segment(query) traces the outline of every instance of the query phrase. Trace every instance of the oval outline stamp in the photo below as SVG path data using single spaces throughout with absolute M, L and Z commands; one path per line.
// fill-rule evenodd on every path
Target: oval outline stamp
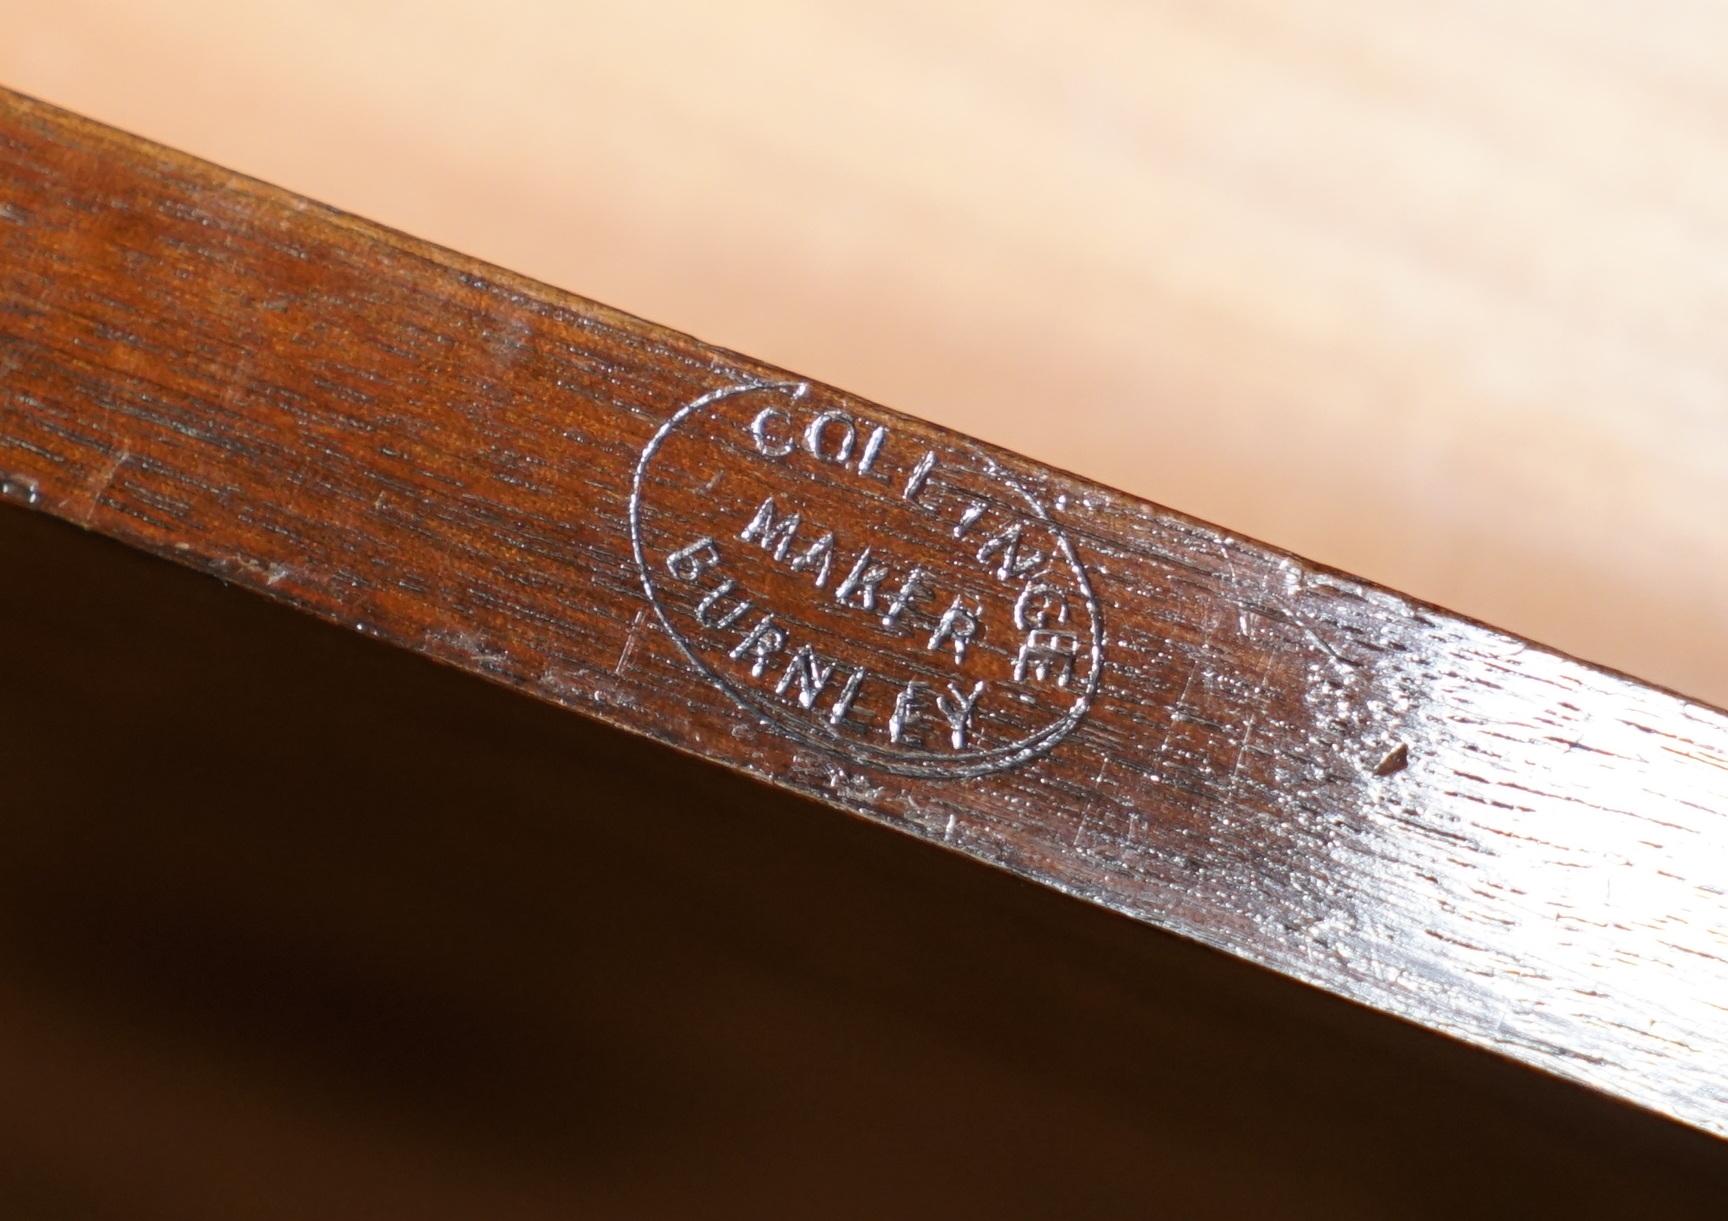
M 765 394 L 784 396 L 790 404 L 802 402 L 812 387 L 804 381 L 749 381 L 717 387 L 688 402 L 661 423 L 643 447 L 635 467 L 627 506 L 632 552 L 642 590 L 664 629 L 699 674 L 746 712 L 790 739 L 838 755 L 854 764 L 908 777 L 961 779 L 994 773 L 1023 765 L 1051 751 L 1081 723 L 1096 697 L 1105 665 L 1102 616 L 1090 578 L 1065 529 L 1053 519 L 1044 504 L 988 455 L 976 455 L 974 472 L 1008 493 L 1035 521 L 1048 529 L 1056 551 L 1071 576 L 1088 621 L 1085 674 L 1069 707 L 1059 717 L 1010 742 L 986 748 L 962 748 L 958 727 L 953 750 L 939 753 L 923 747 L 895 749 L 846 737 L 819 718 L 799 717 L 781 703 L 722 674 L 699 653 L 670 615 L 648 558 L 642 522 L 646 491 L 655 457 L 687 423 L 742 395 Z M 860 446 L 855 431 L 843 434 L 837 458 L 866 466 L 873 460 L 888 430 L 880 425 Z M 824 443 L 824 428 L 851 415 L 842 410 L 819 412 L 804 435 L 812 455 Z M 771 409 L 764 409 L 749 426 L 760 455 L 780 459 L 798 443 L 783 439 L 784 448 L 768 448 L 763 427 Z M 912 472 L 907 491 L 927 477 L 937 458 L 933 448 Z M 977 518 L 977 508 L 962 517 L 954 538 Z M 1021 617 L 1021 603 L 1016 601 L 1015 620 Z

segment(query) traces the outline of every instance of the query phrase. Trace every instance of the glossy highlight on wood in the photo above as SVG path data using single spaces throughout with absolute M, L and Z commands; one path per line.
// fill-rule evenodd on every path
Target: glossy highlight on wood
M 300 1221 L 304 1218 L 635 1218 L 1142 1217 L 1148 1212 L 1201 1221 L 1454 1221 L 1461 1216 L 1719 1219 L 1728 1163 L 1715 1139 L 898 834 L 271 602 L 41 514 L 0 511 L 0 731 L 6 777 L 0 891 L 0 1214 L 88 1221 Z
M 918 836 L 1354 1000 L 1724 1135 L 1728 1126 L 1728 716 L 1151 505 L 10 95 L 0 113 L 0 472 L 3 495 L 395 644 Z M 729 388 L 797 385 L 805 432 L 783 432 L 763 406 L 694 452 L 650 504 L 664 548 L 633 545 L 631 498 L 653 440 L 679 412 Z M 995 770 L 912 775 L 883 764 L 886 750 L 983 751 L 1039 732 L 1043 712 L 1097 682 L 1061 739 Z M 860 677 L 830 735 L 788 733 L 780 714 L 807 713 Z M 662 618 L 650 604 L 638 555 L 685 598 Z M 1052 584 L 1064 541 L 1094 605 Z M 697 646 L 666 631 L 680 614 L 715 638 Z M 769 455 L 811 460 L 763 479 Z

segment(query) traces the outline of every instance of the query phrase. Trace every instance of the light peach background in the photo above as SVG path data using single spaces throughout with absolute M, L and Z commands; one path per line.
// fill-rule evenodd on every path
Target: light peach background
M 925 0 L 604 4 L 538 0 L 294 0 L 6 0 L 0 82 L 174 145 L 1711 700 L 1728 704 L 1728 186 L 1728 12 L 1711 0 L 1242 0 L 1176 3 Z

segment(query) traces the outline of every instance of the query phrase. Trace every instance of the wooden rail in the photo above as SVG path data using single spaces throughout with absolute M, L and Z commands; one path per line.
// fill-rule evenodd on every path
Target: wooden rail
M 1728 719 L 1723 713 L 660 327 L 483 265 L 19 97 L 0 99 L 0 495 L 523 692 L 903 831 L 1369 1006 L 1714 1132 L 1728 1128 Z

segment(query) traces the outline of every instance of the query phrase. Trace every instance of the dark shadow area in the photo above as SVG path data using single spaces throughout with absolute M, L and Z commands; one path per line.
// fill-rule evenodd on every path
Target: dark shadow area
M 1728 1194 L 1728 1145 L 1306 989 L 1216 954 L 416 658 L 36 515 L 4 509 L 0 524 L 0 1190 L 13 1217 L 1366 1217 L 1721 1217 Z

